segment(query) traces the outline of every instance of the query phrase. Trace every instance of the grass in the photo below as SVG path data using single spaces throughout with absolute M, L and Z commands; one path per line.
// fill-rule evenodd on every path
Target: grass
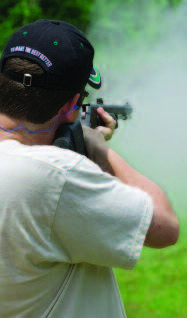
M 180 238 L 176 245 L 160 250 L 155 250 L 147 248 L 143 249 L 140 260 L 136 266 L 132 271 L 126 271 L 119 269 L 115 270 L 121 293 L 122 299 L 125 305 L 126 312 L 128 318 L 133 318 L 137 317 L 144 318 L 175 318 L 173 317 L 187 318 L 187 236 L 187 220 L 183 219 L 181 223 Z

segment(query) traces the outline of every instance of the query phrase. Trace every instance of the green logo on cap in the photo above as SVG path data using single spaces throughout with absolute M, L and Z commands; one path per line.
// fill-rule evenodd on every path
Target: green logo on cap
M 95 83 L 100 83 L 100 76 L 99 72 L 96 68 L 95 66 L 93 69 L 94 70 L 94 74 L 90 74 L 90 78 L 89 79 Z

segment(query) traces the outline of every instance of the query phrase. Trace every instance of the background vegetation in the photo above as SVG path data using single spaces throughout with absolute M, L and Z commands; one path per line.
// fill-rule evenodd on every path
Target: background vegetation
M 0 3 L 0 51 L 7 40 L 14 31 L 21 26 L 37 19 L 45 18 L 54 19 L 65 20 L 79 27 L 82 31 L 86 31 L 89 26 L 90 22 L 90 18 L 95 0 L 51 0 L 1 0 Z M 115 1 L 107 0 L 102 0 L 104 5 L 109 5 L 113 2 L 122 2 L 126 2 L 128 6 L 135 5 L 140 6 L 146 2 L 145 0 L 119 0 Z M 172 7 L 176 7 L 182 0 L 154 0 L 155 4 L 164 8 L 169 6 Z
M 94 0 L 62 0 L 21 0 L 1 0 L 0 3 L 0 51 L 7 40 L 16 29 L 23 25 L 34 21 L 38 19 L 48 18 L 49 19 L 65 20 L 68 22 L 73 24 L 83 31 L 87 31 L 86 30 L 89 24 L 90 13 L 92 9 L 92 5 Z
M 181 223 L 181 233 L 179 241 L 175 246 L 160 250 L 153 250 L 148 248 L 144 248 L 140 259 L 135 268 L 130 272 L 117 269 L 116 273 L 127 315 L 128 318 L 135 318 L 139 317 L 144 318 L 173 318 L 178 317 L 183 318 L 187 318 L 187 304 L 186 300 L 187 282 L 186 275 L 187 263 L 187 247 L 186 243 L 187 239 L 186 230 L 187 222 L 183 220 Z

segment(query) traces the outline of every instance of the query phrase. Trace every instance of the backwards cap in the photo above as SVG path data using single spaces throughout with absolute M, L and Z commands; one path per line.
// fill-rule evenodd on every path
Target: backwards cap
M 91 44 L 79 30 L 72 25 L 62 21 L 39 20 L 21 28 L 16 32 L 12 36 L 5 46 L 1 57 L 0 66 L 0 72 L 11 79 L 25 84 L 25 86 L 32 86 L 41 87 L 49 89 L 74 90 L 78 92 L 88 83 L 95 88 L 100 88 L 101 84 L 101 80 L 99 72 L 93 65 L 94 50 Z M 35 62 L 43 68 L 44 74 L 39 76 L 21 73 L 19 72 L 5 71 L 3 70 L 4 64 L 7 58 L 12 58 L 15 57 L 24 58 Z

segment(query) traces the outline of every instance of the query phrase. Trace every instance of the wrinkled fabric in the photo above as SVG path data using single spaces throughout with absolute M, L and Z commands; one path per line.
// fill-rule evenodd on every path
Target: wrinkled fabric
M 85 157 L 71 151 L 51 146 L 26 146 L 14 140 L 0 141 L 0 278 L 0 317 L 7 318 L 46 318 L 122 318 L 126 317 L 115 277 L 112 268 L 132 269 L 139 258 L 145 238 L 153 213 L 153 204 L 151 198 L 144 192 L 134 187 L 127 186 L 116 178 L 104 172 L 95 164 Z

